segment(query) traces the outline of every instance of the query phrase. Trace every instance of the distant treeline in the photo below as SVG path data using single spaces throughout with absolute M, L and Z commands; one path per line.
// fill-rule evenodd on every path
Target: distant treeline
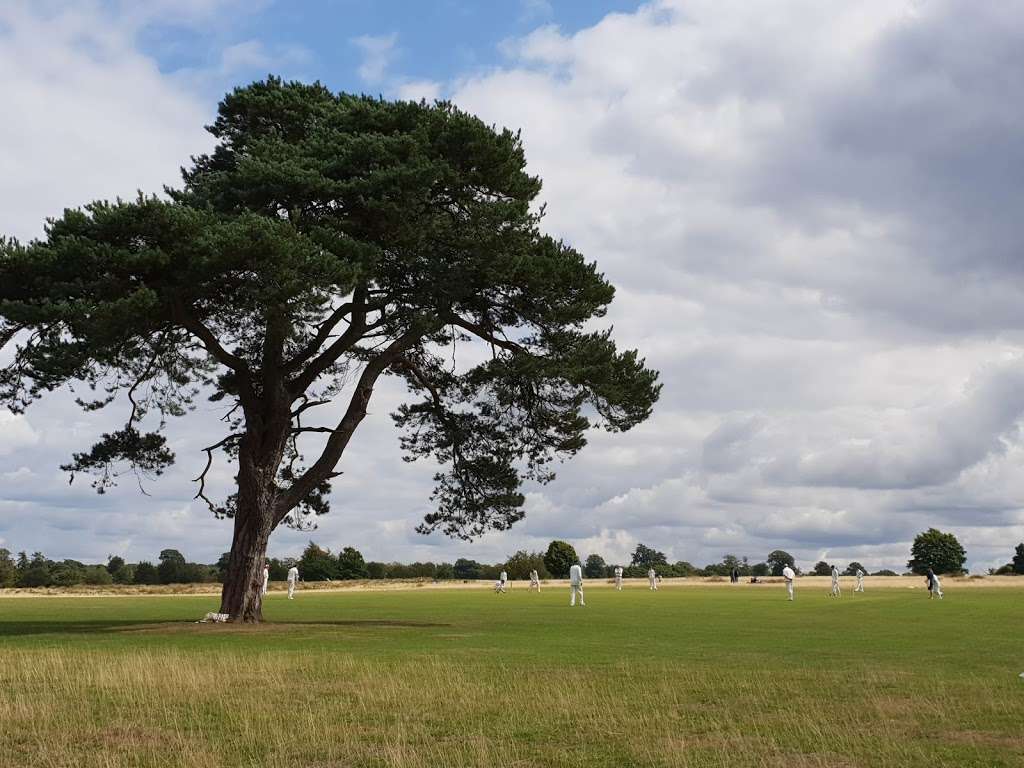
M 570 543 L 555 539 L 544 552 L 517 551 L 504 562 L 488 564 L 461 557 L 453 563 L 414 562 L 410 564 L 366 561 L 359 550 L 345 546 L 337 555 L 311 541 L 299 558 L 268 558 L 271 581 L 285 581 L 289 568 L 296 565 L 304 581 L 325 581 L 367 579 L 495 580 L 503 570 L 511 580 L 525 580 L 534 569 L 542 579 L 567 577 L 571 565 L 580 562 L 588 579 L 612 578 L 616 565 L 621 565 L 627 578 L 645 578 L 652 567 L 661 577 L 727 577 L 780 576 L 787 565 L 801 575 L 792 555 L 782 550 L 773 550 L 762 562 L 750 563 L 748 558 L 725 554 L 721 562 L 698 567 L 686 561 L 669 563 L 664 553 L 639 543 L 627 563 L 608 563 L 597 553 L 581 559 Z M 189 562 L 177 549 L 162 549 L 155 564 L 147 561 L 128 563 L 120 556 L 111 556 L 105 565 L 89 565 L 73 560 L 51 561 L 39 552 L 30 555 L 0 549 L 0 587 L 30 587 L 119 584 L 160 584 L 221 582 L 229 557 L 227 552 L 213 565 Z M 960 573 L 965 555 L 953 536 L 930 528 L 915 540 L 912 560 L 907 564 L 912 573 L 922 573 L 931 565 L 940 573 Z M 1024 542 L 1017 546 L 1012 562 L 989 573 L 1001 574 L 1024 573 Z M 829 575 L 832 565 L 820 560 L 807 573 L 811 575 Z M 841 573 L 851 576 L 866 568 L 854 560 Z M 886 569 L 874 571 L 871 576 L 897 576 L 896 571 Z
M 409 563 L 366 561 L 360 551 L 352 547 L 344 547 L 338 554 L 311 541 L 299 558 L 268 558 L 271 581 L 284 581 L 289 567 L 296 565 L 304 581 L 323 581 L 369 579 L 495 580 L 503 570 L 514 580 L 525 580 L 534 569 L 542 579 L 566 577 L 572 563 L 581 562 L 587 578 L 612 578 L 617 563 L 608 563 L 596 553 L 581 560 L 570 543 L 555 540 L 544 552 L 517 551 L 504 562 L 489 564 L 462 557 L 451 563 L 416 562 Z M 0 548 L 0 587 L 32 587 L 123 584 L 143 585 L 220 582 L 228 562 L 227 552 L 214 564 L 191 563 L 176 549 L 162 549 L 155 562 L 129 563 L 119 556 L 111 556 L 105 565 L 88 564 L 68 559 L 54 562 L 39 552 L 14 554 Z M 685 561 L 670 563 L 661 551 L 639 544 L 628 563 L 621 563 L 626 578 L 643 578 L 651 567 L 662 577 L 728 576 L 734 572 L 740 577 L 780 575 L 786 565 L 796 568 L 792 555 L 781 550 L 773 551 L 764 561 L 751 564 L 747 558 L 726 554 L 721 562 L 709 564 L 701 568 Z M 862 566 L 854 561 L 844 572 L 851 575 Z M 810 573 L 827 573 L 828 566 L 822 562 Z M 871 575 L 898 575 L 892 570 L 881 570 Z

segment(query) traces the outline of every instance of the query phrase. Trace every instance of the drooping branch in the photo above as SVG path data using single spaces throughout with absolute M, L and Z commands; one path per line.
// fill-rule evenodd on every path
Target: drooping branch
M 193 498 L 203 500 L 207 505 L 211 512 L 217 515 L 217 508 L 213 503 L 205 494 L 205 487 L 206 477 L 212 466 L 213 460 L 213 452 L 218 449 L 226 446 L 241 439 L 244 435 L 237 433 L 232 433 L 216 443 L 202 449 L 207 455 L 207 459 L 206 464 L 202 472 L 192 482 L 199 482 L 199 488 L 196 494 Z

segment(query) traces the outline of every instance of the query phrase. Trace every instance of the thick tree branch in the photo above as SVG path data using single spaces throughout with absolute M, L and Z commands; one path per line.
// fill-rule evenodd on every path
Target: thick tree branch
M 345 302 L 338 307 L 322 322 L 317 327 L 317 333 L 310 341 L 299 350 L 285 366 L 285 370 L 289 373 L 293 372 L 310 359 L 322 346 L 329 339 L 335 328 L 342 319 L 352 312 L 355 307 L 355 302 Z
M 194 335 L 203 345 L 207 352 L 219 362 L 239 374 L 248 376 L 250 372 L 248 365 L 243 359 L 231 353 L 225 349 L 211 331 L 182 302 L 175 302 L 173 309 L 176 321 Z
M 492 332 L 480 325 L 467 320 L 455 314 L 452 314 L 445 317 L 446 321 L 467 331 L 473 334 L 479 338 L 493 345 L 509 351 L 524 353 L 529 352 L 526 348 L 514 342 L 495 336 Z
M 353 433 L 363 419 L 376 382 L 380 375 L 423 337 L 431 329 L 421 326 L 414 326 L 401 335 L 382 352 L 367 363 L 360 376 L 345 413 L 337 426 L 333 431 L 317 461 L 287 489 L 278 496 L 275 513 L 275 525 L 286 515 L 321 482 L 331 476 Z
M 251 382 L 251 371 L 246 361 L 226 350 L 215 336 L 187 306 L 182 301 L 174 301 L 171 307 L 173 318 L 199 340 L 208 353 L 216 360 L 236 373 L 239 383 L 239 395 L 244 407 L 250 407 L 255 404 L 255 397 Z

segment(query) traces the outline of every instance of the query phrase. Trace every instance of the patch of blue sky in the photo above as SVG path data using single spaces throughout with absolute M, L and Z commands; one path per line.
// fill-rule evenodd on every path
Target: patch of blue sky
M 481 0 L 474 2 L 447 0 L 279 0 L 275 2 L 229 4 L 224 10 L 198 23 L 192 18 L 187 24 L 170 13 L 139 30 L 138 45 L 166 73 L 219 70 L 238 81 L 265 75 L 268 71 L 302 79 L 319 79 L 333 89 L 386 94 L 397 79 L 443 82 L 499 66 L 504 62 L 500 43 L 546 25 L 555 25 L 566 34 L 595 24 L 609 13 L 633 11 L 643 3 L 636 0 Z

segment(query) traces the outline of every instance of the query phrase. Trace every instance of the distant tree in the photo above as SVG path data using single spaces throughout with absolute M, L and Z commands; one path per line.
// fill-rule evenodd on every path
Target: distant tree
M 299 561 L 299 570 L 304 581 L 324 581 L 338 578 L 337 569 L 337 560 L 331 553 L 329 549 L 321 548 L 310 540 Z
M 723 558 L 722 562 L 726 569 L 727 573 L 731 573 L 734 568 L 743 575 L 745 571 L 749 570 L 745 563 L 738 557 L 732 554 L 725 554 Z
M 160 583 L 160 577 L 157 567 L 147 561 L 141 561 L 135 566 L 134 579 L 134 584 L 148 585 Z
M 114 578 L 108 568 L 102 565 L 87 566 L 81 570 L 82 578 L 82 583 L 90 585 L 109 585 L 114 582 Z
M 664 565 L 668 564 L 665 554 L 641 543 L 639 543 L 633 553 L 631 559 L 630 566 L 637 566 L 646 570 L 653 566 Z
M 455 578 L 453 563 L 439 563 L 435 570 L 434 578 L 440 580 L 450 580 Z
M 606 566 L 605 562 L 601 556 L 596 554 L 591 554 L 586 560 L 583 570 L 586 577 L 594 579 L 600 578 L 604 578 L 606 573 Z
M 134 583 L 135 573 L 136 566 L 125 563 L 113 576 L 114 583 L 121 584 L 130 584 Z
M 1014 575 L 1015 573 L 1013 563 L 1011 562 L 997 568 L 989 568 L 989 575 Z
M 284 581 L 287 577 L 288 566 L 283 563 L 279 558 L 270 558 L 267 562 L 269 573 L 269 579 L 272 581 Z M 218 567 L 218 573 L 220 570 Z
M 873 576 L 898 576 L 897 572 L 887 569 L 882 569 L 870 574 Z
M 820 576 L 829 576 L 831 573 L 831 567 L 826 561 L 818 561 L 814 566 L 812 571 L 813 575 Z
M 366 564 L 368 579 L 380 580 L 386 578 L 386 563 L 375 561 L 368 561 Z
M 366 579 L 369 575 L 364 558 L 360 551 L 352 547 L 344 547 L 338 556 L 337 571 L 338 578 L 345 580 Z
M 109 574 L 113 576 L 126 565 L 124 559 L 118 556 L 109 556 L 106 568 Z
M 944 533 L 933 527 L 915 537 L 911 550 L 911 558 L 906 565 L 914 574 L 924 574 L 930 566 L 936 573 L 958 573 L 962 571 L 966 558 L 965 550 L 952 533 Z
M 18 571 L 16 563 L 9 550 L 0 548 L 0 588 L 13 587 L 17 583 L 18 575 Z
M 215 567 L 209 565 L 197 563 L 187 563 L 180 568 L 178 576 L 179 582 L 188 584 L 195 583 L 206 583 L 218 581 L 218 573 Z
M 51 584 L 55 586 L 66 587 L 82 583 L 84 580 L 84 573 L 80 563 L 74 561 L 66 560 L 62 562 L 54 564 L 50 571 Z
M 678 561 L 673 566 L 674 575 L 682 577 L 688 577 L 696 575 L 699 570 L 688 561 Z
M 1013 571 L 1018 574 L 1024 574 L 1024 543 L 1019 543 L 1016 548 L 1014 557 L 1012 559 Z
M 570 567 L 574 564 L 579 563 L 579 558 L 574 548 L 567 542 L 560 540 L 554 540 L 549 545 L 543 558 L 545 566 L 550 574 L 556 578 L 564 578 L 568 576 Z
M 27 587 L 36 587 L 49 586 L 52 582 L 51 570 L 54 564 L 47 560 L 41 552 L 35 552 L 30 559 L 26 559 L 25 566 L 19 577 L 18 586 Z M 21 566 L 19 558 L 19 571 Z
M 856 561 L 854 561 L 849 563 L 849 564 L 843 573 L 843 575 L 850 576 L 855 576 L 858 570 L 860 570 L 867 574 L 868 571 L 863 565 Z
M 164 584 L 181 583 L 185 582 L 184 571 L 186 563 L 185 557 L 178 551 L 174 549 L 163 549 L 158 557 L 159 563 L 157 567 L 160 583 Z
M 703 570 L 705 575 L 710 576 L 728 576 L 730 572 L 730 568 L 720 561 L 719 563 L 707 564 Z
M 223 582 L 229 564 L 231 553 L 229 552 L 224 552 L 219 558 L 214 567 L 217 572 L 219 581 Z
M 550 574 L 545 564 L 543 553 L 521 550 L 514 553 L 506 562 L 504 567 L 508 574 L 510 579 L 519 580 L 524 580 L 528 578 L 531 571 L 536 569 L 541 578 L 549 578 Z
M 785 567 L 788 566 L 795 569 L 795 561 L 792 555 L 782 550 L 775 550 L 770 553 L 766 561 L 772 576 L 781 576 Z
M 454 564 L 453 569 L 455 579 L 474 580 L 482 578 L 482 566 L 477 561 L 465 558 L 458 558 Z
M 761 577 L 769 575 L 770 571 L 768 564 L 765 562 L 759 562 L 750 567 L 750 575 Z

